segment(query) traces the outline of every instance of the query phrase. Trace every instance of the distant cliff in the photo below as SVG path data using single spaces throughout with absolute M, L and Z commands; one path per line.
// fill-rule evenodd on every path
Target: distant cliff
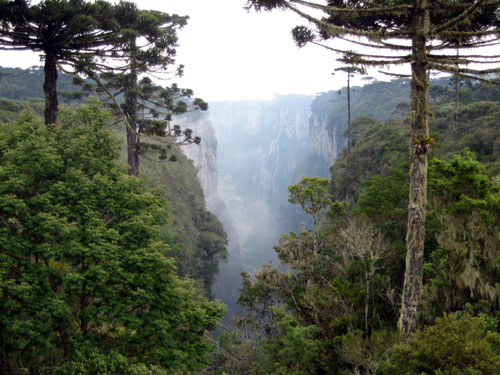
M 188 128 L 192 129 L 195 136 L 200 136 L 202 141 L 199 145 L 193 144 L 182 147 L 184 154 L 193 161 L 195 166 L 198 170 L 198 176 L 205 195 L 208 205 L 210 205 L 209 200 L 217 195 L 217 183 L 218 179 L 217 162 L 217 140 L 213 126 L 206 114 L 202 112 L 196 112 L 186 115 L 175 117 L 173 121 L 174 125 L 180 125 L 183 129 Z
M 279 96 L 274 101 L 211 102 L 208 116 L 215 129 L 218 144 L 217 159 L 219 180 L 218 185 L 219 196 L 224 200 L 233 219 L 234 227 L 241 245 L 241 259 L 245 271 L 251 272 L 264 262 L 274 258 L 272 247 L 282 232 L 290 229 L 283 218 L 283 207 L 287 206 L 287 186 L 301 178 L 296 173 L 310 153 L 311 145 L 309 122 L 311 115 L 311 104 L 314 98 L 310 96 Z M 325 163 L 324 174 L 328 173 L 329 163 Z
M 202 145 L 185 147 L 186 153 L 199 169 L 198 175 L 204 189 L 209 208 L 221 207 L 213 197 L 221 197 L 232 218 L 232 224 L 241 247 L 241 259 L 244 269 L 249 272 L 274 256 L 272 245 L 277 242 L 281 233 L 296 229 L 301 222 L 308 224 L 308 218 L 296 207 L 287 202 L 288 193 L 287 186 L 297 182 L 305 175 L 329 177 L 329 169 L 345 146 L 346 139 L 344 135 L 347 127 L 347 104 L 345 89 L 323 93 L 316 96 L 279 96 L 270 101 L 209 102 L 209 111 L 188 116 L 188 122 L 181 122 L 182 126 L 191 127 L 202 139 Z M 352 118 L 370 116 L 382 121 L 391 117 L 399 104 L 407 104 L 409 86 L 407 80 L 398 80 L 391 82 L 374 82 L 361 87 L 352 87 Z M 225 214 L 214 211 L 219 217 Z
M 301 222 L 310 225 L 308 217 L 303 214 L 299 207 L 289 204 L 287 186 L 297 182 L 304 176 L 315 176 L 330 177 L 329 169 L 341 153 L 346 143 L 347 115 L 346 89 L 331 91 L 312 96 L 279 96 L 270 101 L 209 102 L 209 111 L 197 114 L 181 125 L 193 128 L 196 134 L 202 136 L 202 145 L 186 147 L 186 153 L 199 169 L 198 176 L 203 185 L 209 208 L 223 221 L 229 236 L 231 254 L 231 240 L 238 251 L 238 262 L 244 270 L 251 273 L 265 261 L 275 260 L 272 247 L 278 240 L 282 233 L 297 229 Z M 409 80 L 395 80 L 391 82 L 373 82 L 361 87 L 353 87 L 351 94 L 351 116 L 353 120 L 361 116 L 368 116 L 383 121 L 389 118 L 406 116 L 408 108 Z M 224 266 L 218 280 L 220 287 L 228 284 Z
M 310 107 L 313 97 L 307 96 L 281 96 L 272 101 L 256 101 L 220 102 L 210 103 L 209 117 L 215 128 L 219 145 L 218 164 L 221 183 L 219 187 L 223 196 L 235 195 L 255 200 L 263 199 L 268 203 L 274 203 L 285 195 L 283 188 L 292 183 L 295 170 L 310 149 L 310 144 L 308 122 L 311 115 Z
M 228 256 L 226 261 L 219 264 L 219 271 L 212 286 L 213 295 L 227 305 L 228 311 L 225 321 L 228 322 L 232 315 L 241 311 L 236 302 L 239 297 L 239 289 L 241 285 L 241 274 L 243 270 L 241 256 L 240 240 L 234 226 L 234 221 L 223 200 L 219 197 L 217 192 L 218 178 L 217 158 L 218 144 L 214 128 L 206 112 L 196 112 L 174 118 L 174 124 L 178 124 L 183 128 L 191 128 L 196 136 L 200 136 L 202 141 L 199 145 L 193 144 L 181 147 L 183 152 L 193 163 L 197 170 L 197 175 L 203 189 L 208 210 L 217 216 L 223 226 L 228 238 Z

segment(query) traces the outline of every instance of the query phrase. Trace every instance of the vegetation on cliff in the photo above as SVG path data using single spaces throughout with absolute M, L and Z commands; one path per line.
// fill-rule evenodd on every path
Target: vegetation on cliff
M 408 119 L 397 111 L 389 111 L 396 117 L 382 122 L 370 117 L 360 117 L 352 122 L 352 145 L 350 154 L 345 150 L 331 168 L 332 177 L 329 192 L 323 192 L 323 200 L 332 199 L 318 231 L 302 228 L 282 236 L 275 249 L 282 266 L 267 264 L 251 276 L 245 275 L 240 302 L 249 311 L 237 323 L 238 329 L 220 339 L 219 369 L 229 373 L 249 371 L 265 374 L 362 374 L 391 373 L 397 367 L 402 375 L 428 371 L 449 374 L 460 373 L 459 357 L 464 359 L 464 367 L 471 373 L 487 373 L 498 370 L 500 351 L 497 336 L 500 329 L 498 312 L 500 277 L 498 258 L 500 227 L 498 141 L 500 115 L 496 100 L 499 89 L 471 81 L 470 86 L 461 88 L 457 140 L 451 140 L 454 93 L 441 84 L 436 90 L 440 94 L 433 100 L 432 137 L 436 139 L 429 168 L 429 201 L 427 209 L 423 300 L 421 306 L 420 324 L 426 328 L 406 345 L 392 347 L 399 341 L 396 329 L 401 301 L 406 249 L 405 240 L 408 203 Z M 452 337 L 462 331 L 470 333 L 470 347 L 465 348 Z M 302 201 L 317 200 L 314 189 L 302 188 Z M 250 328 L 254 332 L 250 340 L 241 340 Z M 303 180 L 297 188 L 309 186 L 310 180 Z M 391 91 L 391 83 L 377 84 Z M 377 107 L 378 97 L 367 98 Z M 380 90 L 380 98 L 385 98 L 389 93 Z M 395 81 L 395 87 L 405 86 L 403 82 Z

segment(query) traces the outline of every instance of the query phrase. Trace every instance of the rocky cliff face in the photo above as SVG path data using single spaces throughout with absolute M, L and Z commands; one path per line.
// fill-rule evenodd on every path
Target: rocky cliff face
M 286 193 L 286 187 L 293 182 L 294 173 L 298 165 L 304 158 L 310 148 L 309 130 L 308 122 L 311 115 L 310 106 L 313 98 L 309 96 L 282 96 L 270 101 L 215 102 L 211 104 L 209 112 L 210 120 L 215 125 L 219 147 L 219 155 L 218 164 L 222 185 L 219 187 L 223 196 L 237 195 L 255 200 L 262 199 L 267 203 L 271 203 L 281 199 Z
M 212 291 L 215 297 L 227 304 L 228 312 L 224 321 L 229 324 L 229 319 L 241 310 L 236 302 L 239 297 L 239 290 L 241 283 L 241 275 L 242 269 L 240 242 L 237 232 L 234 228 L 233 219 L 224 202 L 218 195 L 217 190 L 218 181 L 217 158 L 217 141 L 214 127 L 206 113 L 196 112 L 174 118 L 174 124 L 178 124 L 183 128 L 191 128 L 196 136 L 200 136 L 202 140 L 199 145 L 192 144 L 182 147 L 184 154 L 191 159 L 198 172 L 198 177 L 202 186 L 208 210 L 215 214 L 223 225 L 228 237 L 228 257 L 226 262 L 219 265 L 219 272 L 212 287 Z
M 174 118 L 173 123 L 181 126 L 181 128 L 189 128 L 193 130 L 195 136 L 201 136 L 202 142 L 198 145 L 194 144 L 183 146 L 182 149 L 185 155 L 192 160 L 195 166 L 198 170 L 198 177 L 202 186 L 208 206 L 210 206 L 210 200 L 217 195 L 217 183 L 218 179 L 217 164 L 217 140 L 215 134 L 215 130 L 207 115 L 203 111 L 180 116 Z
M 344 134 L 347 128 L 347 92 L 345 87 L 338 91 L 332 91 L 319 94 L 311 104 L 311 114 L 309 132 L 311 146 L 310 150 L 311 154 L 317 156 L 322 160 L 327 161 L 329 166 L 333 164 L 337 156 L 346 145 L 346 138 Z M 384 121 L 393 116 L 397 105 L 408 101 L 409 93 L 409 82 L 405 80 L 395 80 L 391 82 L 374 82 L 361 87 L 351 87 L 351 115 L 352 121 L 361 116 L 368 116 L 380 121 Z
M 337 137 L 331 136 L 329 128 L 330 116 L 324 113 L 315 113 L 313 112 L 311 116 L 309 124 L 310 133 L 310 153 L 318 156 L 330 165 L 335 161 L 340 149 L 344 146 L 345 140 Z M 334 127 L 334 133 L 337 133 L 337 129 Z
M 225 202 L 234 220 L 234 227 L 240 240 L 242 252 L 241 257 L 245 271 L 252 272 L 265 261 L 274 259 L 273 243 L 276 243 L 282 233 L 297 228 L 290 226 L 289 216 L 297 216 L 297 211 L 287 201 L 288 193 L 287 186 L 297 182 L 305 174 L 318 175 L 307 167 L 311 161 L 316 167 L 321 164 L 322 175 L 326 175 L 331 161 L 335 157 L 328 154 L 327 146 L 323 146 L 322 152 L 311 159 L 311 150 L 322 149 L 313 142 L 324 142 L 322 137 L 310 137 L 311 104 L 315 98 L 309 96 L 281 96 L 272 101 L 210 102 L 209 118 L 216 131 L 218 146 L 218 170 L 219 178 L 218 189 L 219 195 Z M 336 149 L 329 147 L 336 154 Z
M 192 128 L 195 134 L 201 136 L 202 142 L 199 146 L 191 145 L 184 148 L 185 154 L 192 159 L 199 170 L 198 175 L 206 195 L 208 208 L 221 217 L 232 218 L 225 225 L 226 230 L 235 231 L 228 236 L 241 245 L 241 261 L 245 270 L 251 272 L 265 261 L 273 259 L 272 245 L 279 239 L 281 233 L 296 229 L 300 222 L 308 220 L 301 211 L 287 202 L 288 193 L 287 186 L 297 182 L 305 175 L 329 176 L 328 169 L 346 142 L 343 136 L 346 126 L 343 116 L 345 112 L 345 98 L 335 92 L 322 94 L 316 97 L 306 96 L 281 96 L 271 101 L 213 102 L 208 112 L 192 114 L 178 118 L 175 122 L 184 127 Z M 228 212 L 221 212 L 221 206 L 227 207 Z M 341 113 L 333 115 L 335 108 Z

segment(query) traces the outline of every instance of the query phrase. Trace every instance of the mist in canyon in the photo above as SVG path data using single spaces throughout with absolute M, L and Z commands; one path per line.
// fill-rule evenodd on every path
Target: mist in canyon
M 227 304 L 230 312 L 238 311 L 236 303 L 241 285 L 241 272 L 245 271 L 251 274 L 265 262 L 278 263 L 272 247 L 284 232 L 295 230 L 300 222 L 308 222 L 308 218 L 296 207 L 288 203 L 288 185 L 298 182 L 303 176 L 312 174 L 327 176 L 329 166 L 338 152 L 337 144 L 329 141 L 330 137 L 310 137 L 311 126 L 318 128 L 327 124 L 311 112 L 312 96 L 280 96 L 271 101 L 214 102 L 207 113 L 198 113 L 180 117 L 176 120 L 182 127 L 191 127 L 203 140 L 199 146 L 191 145 L 184 148 L 185 153 L 199 170 L 198 175 L 203 188 L 209 210 L 219 217 L 228 235 L 228 262 L 221 264 L 217 280 L 213 288 L 214 296 Z M 329 132 L 323 128 L 322 133 Z
M 314 96 L 286 95 L 267 101 L 229 101 L 209 103 L 209 111 L 182 116 L 175 120 L 183 127 L 189 127 L 202 138 L 202 144 L 186 146 L 184 151 L 198 169 L 198 176 L 203 188 L 209 210 L 217 215 L 228 235 L 228 261 L 220 264 L 220 270 L 213 290 L 214 296 L 227 304 L 230 313 L 238 312 L 237 301 L 241 284 L 241 272 L 252 274 L 265 262 L 278 263 L 273 248 L 282 234 L 298 228 L 303 223 L 307 229 L 311 227 L 310 220 L 299 207 L 288 203 L 288 186 L 298 182 L 304 176 L 328 177 L 330 167 L 346 144 L 347 112 L 346 93 L 345 89 L 318 94 Z M 377 87 L 388 83 L 378 82 L 352 89 L 352 117 L 369 116 L 383 120 L 390 112 L 384 108 L 377 110 L 362 100 L 379 91 Z M 396 108 L 397 95 L 383 101 L 391 108 Z M 403 93 L 409 89 L 407 81 L 401 81 L 399 89 Z

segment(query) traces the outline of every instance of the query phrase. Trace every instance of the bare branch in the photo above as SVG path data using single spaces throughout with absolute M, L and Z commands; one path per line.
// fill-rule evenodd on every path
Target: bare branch
M 396 77 L 399 78 L 411 78 L 411 74 L 401 74 L 388 72 L 386 71 L 379 70 L 377 71 L 385 75 L 390 76 Z
M 458 71 L 455 66 L 436 63 L 434 62 L 429 62 L 429 67 L 430 69 L 449 73 L 454 74 L 458 73 L 458 74 L 481 75 L 495 74 L 500 73 L 500 67 L 492 69 L 475 69 L 459 68 Z
M 367 14 L 375 16 L 378 16 L 390 14 L 394 12 L 402 11 L 407 12 L 413 9 L 413 5 L 386 6 L 382 7 L 364 8 L 342 8 L 322 5 L 302 0 L 289 0 L 291 2 L 299 4 L 315 9 L 319 9 L 331 14 Z
M 308 20 L 314 24 L 328 35 L 333 37 L 346 35 L 350 35 L 364 37 L 368 38 L 370 40 L 377 41 L 382 39 L 391 38 L 407 37 L 411 33 L 404 31 L 387 31 L 383 30 L 376 32 L 369 32 L 361 31 L 354 29 L 337 26 L 332 25 L 324 21 L 318 19 L 308 14 L 303 12 L 295 7 L 285 2 L 286 7 L 300 16 Z

